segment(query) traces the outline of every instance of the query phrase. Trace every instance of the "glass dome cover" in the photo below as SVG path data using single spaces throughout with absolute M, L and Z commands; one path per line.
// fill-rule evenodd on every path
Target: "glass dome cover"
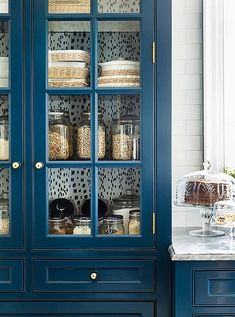
M 216 202 L 221 201 L 228 200 L 232 198 L 232 194 L 235 188 L 235 179 L 227 174 L 210 170 L 211 166 L 209 162 L 207 162 L 202 165 L 204 165 L 204 169 L 200 171 L 193 173 L 188 174 L 180 178 L 177 183 L 176 192 L 176 199 L 175 203 L 177 206 L 181 206 L 205 208 L 212 208 Z
M 231 200 L 220 201 L 214 204 L 214 223 L 216 226 L 233 227 L 231 226 L 235 227 L 235 197 L 234 194 Z

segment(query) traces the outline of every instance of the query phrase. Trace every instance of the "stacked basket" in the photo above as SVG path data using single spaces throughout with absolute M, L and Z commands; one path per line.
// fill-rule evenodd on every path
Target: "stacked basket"
M 87 87 L 89 78 L 89 70 L 88 66 L 90 63 L 90 55 L 88 52 L 80 50 L 57 50 L 53 51 L 49 51 L 49 67 L 48 71 L 49 83 L 49 87 L 54 88 L 68 88 Z
M 64 13 L 90 13 L 90 0 L 49 0 L 49 13 L 57 13 L 55 14 Z
M 0 87 L 8 87 L 8 78 L 9 74 L 8 67 L 8 57 L 0 57 Z
M 140 64 L 139 62 L 121 59 L 117 59 L 119 60 L 102 63 L 100 64 L 101 68 L 101 75 L 98 79 L 98 86 L 101 87 L 139 87 L 140 85 Z

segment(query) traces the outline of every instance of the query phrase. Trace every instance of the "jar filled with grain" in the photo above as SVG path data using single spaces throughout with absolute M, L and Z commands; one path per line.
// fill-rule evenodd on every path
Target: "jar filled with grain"
M 8 124 L 8 117 L 7 115 L 4 115 L 0 116 L 0 160 L 9 160 L 9 141 Z
M 110 216 L 104 217 L 103 224 L 103 234 L 114 235 L 124 235 L 124 231 L 123 216 L 119 215 L 114 215 Z
M 7 235 L 10 233 L 9 230 L 9 202 L 8 193 L 6 192 L 2 192 L 0 195 L 0 235 Z
M 77 130 L 77 154 L 80 159 L 88 160 L 91 159 L 91 116 L 90 112 L 84 112 L 83 115 L 82 120 Z M 106 150 L 106 128 L 102 120 L 102 114 L 98 112 L 98 159 L 103 159 L 105 158 Z
M 76 235 L 91 235 L 91 222 L 90 218 L 86 217 L 78 216 L 76 217 L 74 217 L 74 225 L 73 234 Z
M 54 235 L 65 235 L 66 233 L 66 220 L 64 218 L 60 218 L 54 217 L 56 218 L 50 218 L 49 221 L 49 234 Z
M 129 228 L 128 233 L 131 235 L 140 235 L 140 210 L 131 210 L 129 214 Z
M 56 111 L 49 112 L 49 134 L 48 138 L 49 150 L 49 159 L 52 160 L 66 160 L 70 158 L 71 156 L 73 144 L 71 136 L 71 125 L 70 121 L 66 117 L 65 112 L 60 110 L 54 110 Z
M 72 158 L 74 154 L 74 127 L 72 123 L 71 122 L 70 115 L 69 111 L 65 110 L 67 111 L 64 111 L 64 115 L 67 121 L 69 128 L 69 157 Z
M 113 160 L 138 160 L 140 156 L 139 153 L 140 149 L 139 145 L 139 130 L 140 122 L 138 117 L 134 115 L 126 115 L 119 118 L 113 120 L 112 129 L 112 156 Z

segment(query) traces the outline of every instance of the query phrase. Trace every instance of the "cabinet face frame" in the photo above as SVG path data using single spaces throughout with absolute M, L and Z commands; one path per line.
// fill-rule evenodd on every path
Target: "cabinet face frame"
M 0 96 L 7 98 L 8 102 L 9 132 L 9 145 L 10 155 L 8 161 L 0 161 L 0 170 L 4 169 L 8 171 L 9 195 L 9 206 L 10 226 L 9 235 L 0 235 L 0 249 L 24 249 L 24 223 L 23 221 L 25 210 L 23 195 L 24 181 L 24 158 L 23 139 L 24 123 L 23 88 L 24 75 L 23 66 L 23 29 L 22 0 L 16 1 L 16 2 L 12 1 L 9 2 L 9 13 L 3 14 L 0 13 L 0 22 L 4 21 L 8 23 L 8 45 L 9 69 L 8 88 L 0 88 Z M 17 169 L 12 168 L 12 162 L 19 162 L 21 166 Z
M 33 249 L 72 249 L 114 247 L 131 247 L 154 248 L 154 238 L 152 227 L 154 180 L 154 88 L 155 82 L 154 78 L 155 67 L 152 63 L 152 43 L 154 39 L 154 0 L 142 3 L 141 14 L 97 14 L 96 9 L 96 1 L 92 1 L 92 14 L 47 14 L 48 1 L 35 1 L 33 10 L 34 14 L 34 51 L 33 62 L 35 74 L 34 109 L 34 145 L 33 162 L 44 162 L 44 168 L 40 170 L 34 170 L 34 179 L 35 183 L 34 190 L 33 221 Z M 48 207 L 48 168 L 91 168 L 92 172 L 91 199 L 91 209 L 96 210 L 98 191 L 98 178 L 97 171 L 99 167 L 106 168 L 139 168 L 141 172 L 141 184 L 142 226 L 142 235 L 134 237 L 126 236 L 115 237 L 111 236 L 97 236 L 98 221 L 97 212 L 93 212 L 92 224 L 94 228 L 90 237 L 52 236 L 47 235 Z M 91 101 L 91 112 L 92 116 L 91 125 L 92 132 L 98 132 L 98 123 L 96 119 L 98 115 L 98 106 L 97 101 L 99 95 L 130 95 L 135 94 L 140 95 L 142 114 L 142 160 L 129 162 L 101 161 L 96 160 L 94 153 L 97 146 L 96 133 L 92 134 L 92 157 L 90 162 L 78 161 L 48 161 L 47 152 L 47 97 L 51 95 L 61 96 L 68 95 L 90 95 Z M 74 89 L 55 89 L 47 88 L 47 77 L 48 21 L 56 21 L 91 21 L 91 87 Z M 98 21 L 130 21 L 129 20 L 140 21 L 141 25 L 140 31 L 141 43 L 141 88 L 108 88 L 104 89 L 97 87 L 98 63 L 97 50 L 98 46 L 97 35 Z

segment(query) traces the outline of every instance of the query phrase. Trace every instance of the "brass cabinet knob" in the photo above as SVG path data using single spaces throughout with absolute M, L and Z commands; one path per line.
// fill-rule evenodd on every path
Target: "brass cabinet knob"
M 35 165 L 36 169 L 42 169 L 44 167 L 44 163 L 42 162 L 37 162 Z
M 95 281 L 95 279 L 96 281 L 98 276 L 96 272 L 95 272 L 91 273 L 91 274 L 90 278 L 91 276 L 91 280 Z
M 21 163 L 16 161 L 17 162 L 13 162 L 12 164 L 12 168 L 15 169 L 19 169 L 21 167 Z

